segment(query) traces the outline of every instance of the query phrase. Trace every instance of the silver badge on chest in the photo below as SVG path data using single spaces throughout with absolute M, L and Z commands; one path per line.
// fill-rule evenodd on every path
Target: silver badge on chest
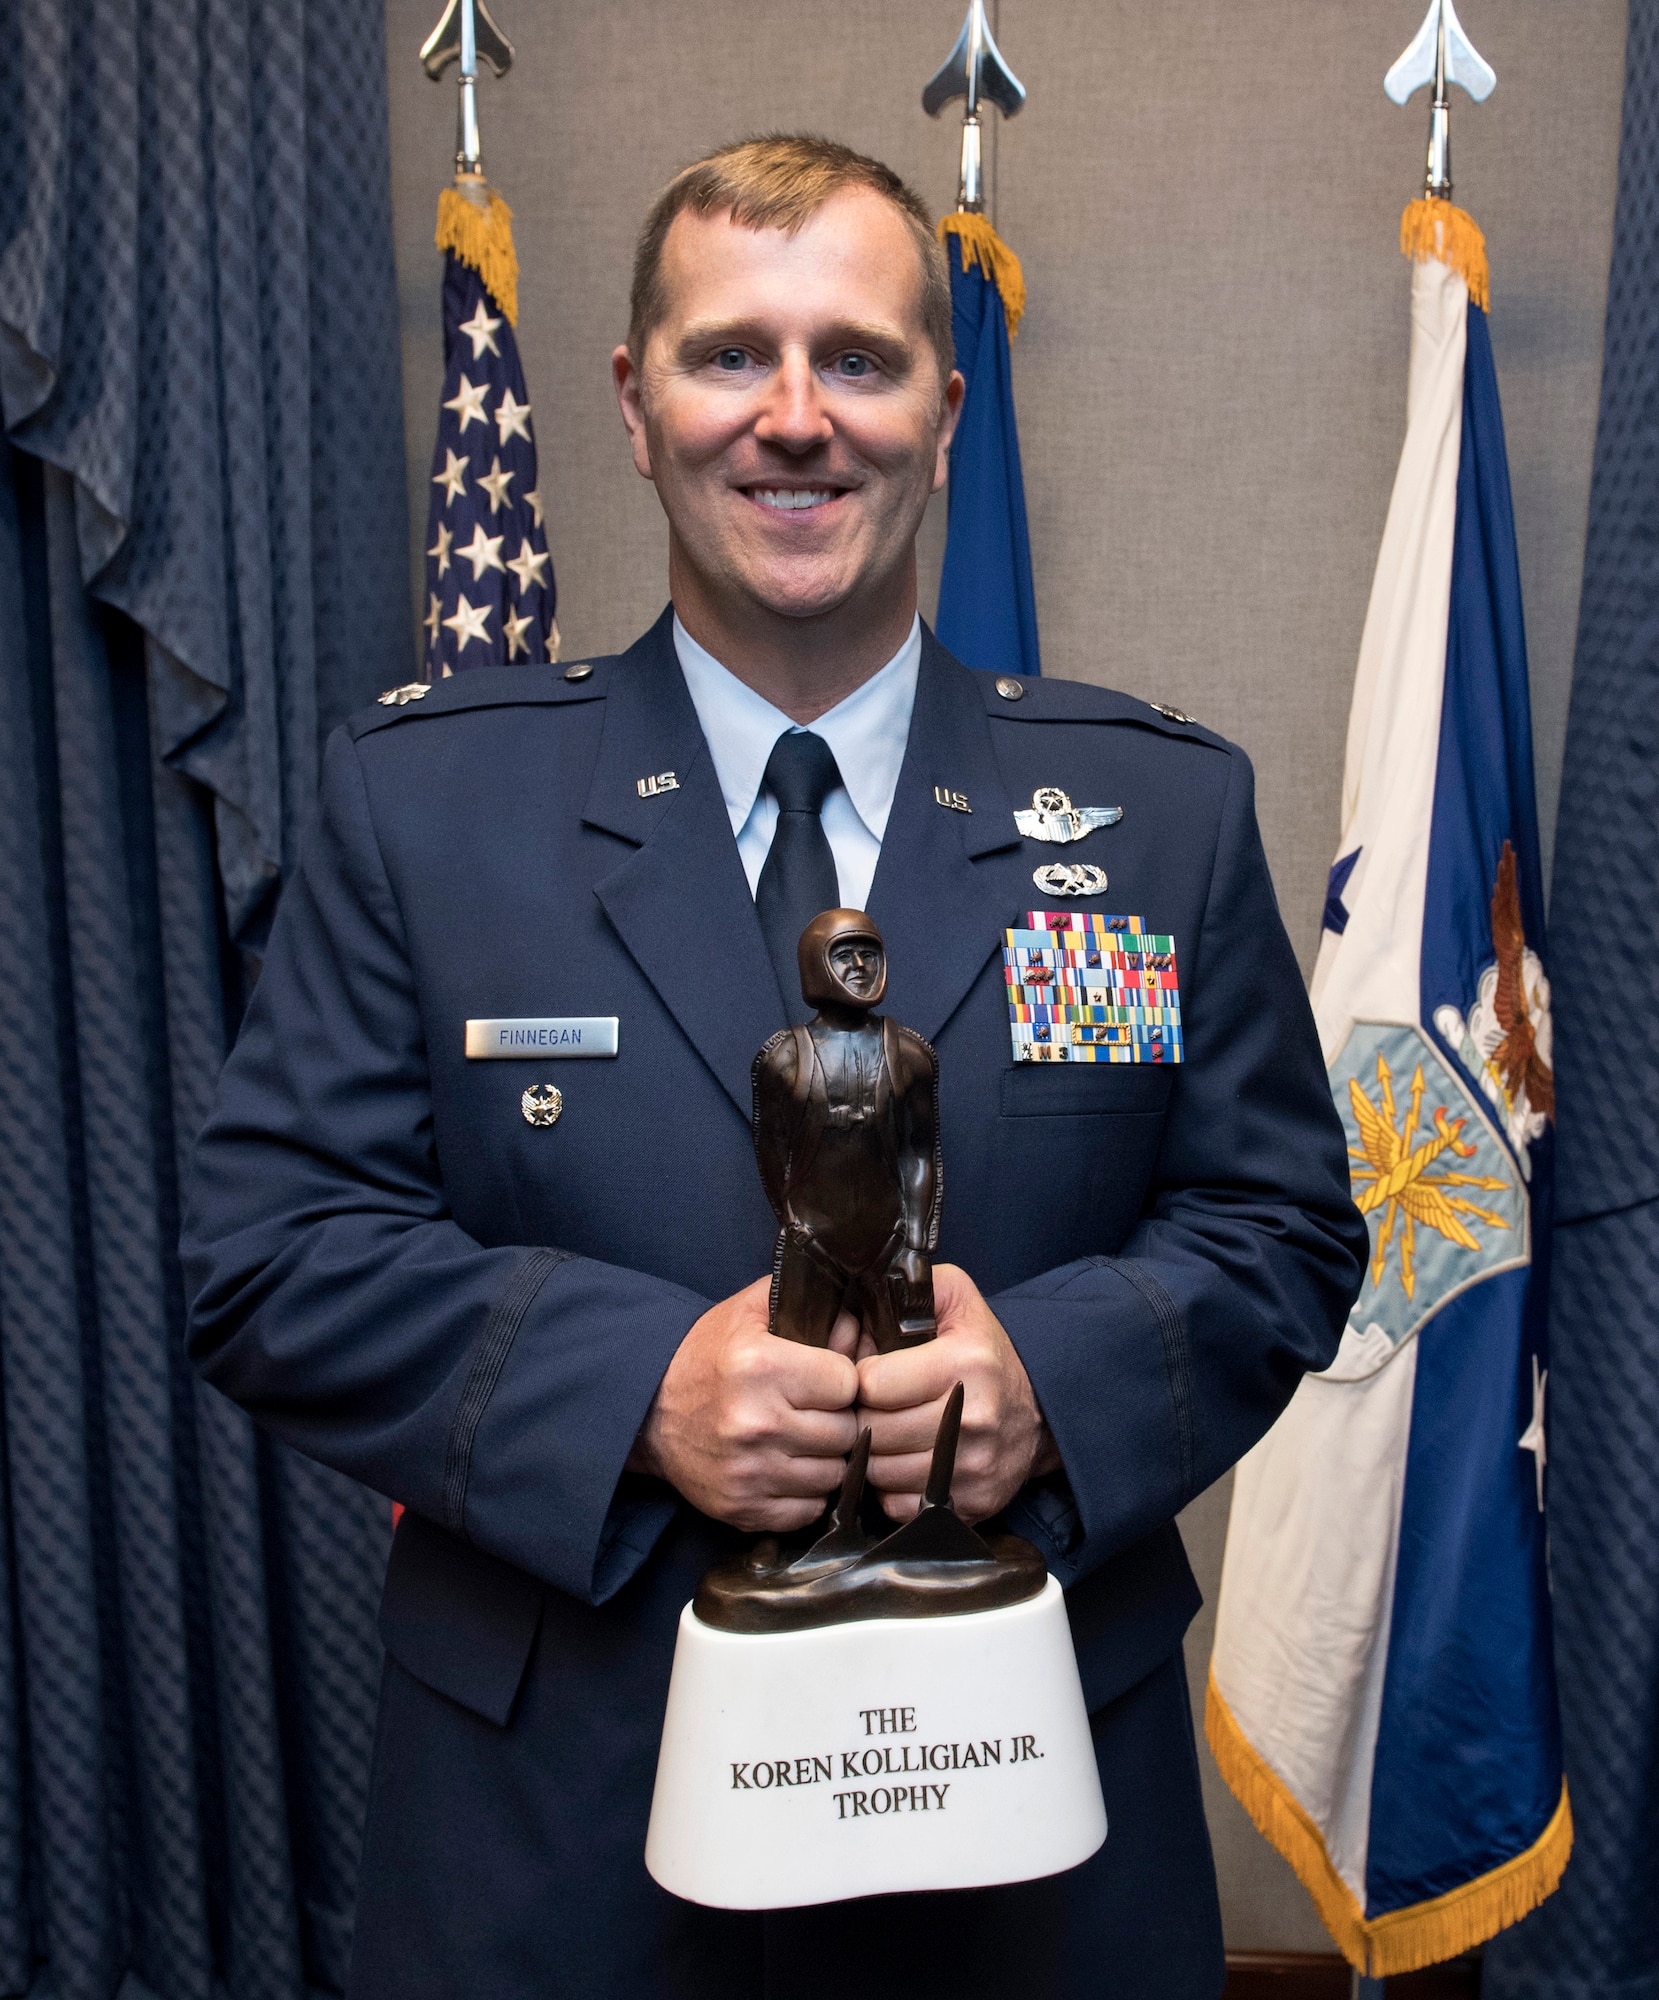
M 1067 844 L 1080 840 L 1095 830 L 1116 824 L 1122 817 L 1122 807 L 1074 807 L 1067 793 L 1057 787 L 1042 787 L 1034 792 L 1032 807 L 1014 811 L 1016 825 L 1022 837 L 1048 843 Z
M 1108 886 L 1108 875 L 1100 867 L 1088 864 L 1056 864 L 1040 867 L 1033 872 L 1033 882 L 1043 892 L 1056 898 L 1091 897 L 1103 893 Z
M 537 1083 L 525 1089 L 521 1097 L 521 1111 L 526 1122 L 533 1127 L 547 1127 L 553 1125 L 560 1117 L 563 1107 L 562 1094 L 558 1087 L 550 1084 Z

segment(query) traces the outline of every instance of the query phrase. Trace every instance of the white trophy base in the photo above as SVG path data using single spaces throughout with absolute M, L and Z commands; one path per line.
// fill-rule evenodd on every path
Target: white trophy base
M 645 1854 L 648 1871 L 666 1890 L 695 1903 L 729 1909 L 785 1908 L 884 1893 L 977 1887 L 1035 1879 L 1077 1866 L 1102 1846 L 1108 1828 L 1062 1591 L 1051 1576 L 1039 1596 L 1014 1606 L 947 1617 L 871 1620 L 770 1635 L 733 1634 L 706 1626 L 687 1604 L 681 1616 Z

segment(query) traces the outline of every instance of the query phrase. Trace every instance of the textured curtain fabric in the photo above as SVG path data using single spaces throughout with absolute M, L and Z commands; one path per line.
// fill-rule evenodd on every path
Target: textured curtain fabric
M 0 1584 L 0 1994 L 87 2000 L 299 1995 L 343 1986 L 379 1660 L 373 1621 L 389 1526 L 383 1501 L 263 1440 L 185 1367 L 176 1237 L 180 1162 L 200 1125 L 334 719 L 412 671 L 399 361 L 390 229 L 383 22 L 375 0 L 0 0 L 0 413 Z
M 1618 199 L 1595 468 L 1549 921 L 1549 960 L 1554 991 L 1559 1137 L 1551 1322 L 1549 1514 L 1566 1761 L 1576 1826 L 1576 1846 L 1560 1890 L 1531 1919 L 1487 1948 L 1487 1992 L 1501 2000 L 1659 2000 L 1659 434 L 1659 0 L 1631 0 Z

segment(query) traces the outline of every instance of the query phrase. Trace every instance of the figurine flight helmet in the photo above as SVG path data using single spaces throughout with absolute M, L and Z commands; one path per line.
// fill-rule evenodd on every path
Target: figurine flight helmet
M 832 909 L 821 912 L 803 931 L 798 945 L 798 961 L 803 999 L 810 1007 L 849 1007 L 866 1012 L 881 1003 L 886 987 L 885 946 L 878 928 L 864 912 L 846 909 Z M 879 971 L 869 992 L 857 992 L 847 985 L 834 959 L 838 946 L 856 942 L 871 945 L 881 954 Z

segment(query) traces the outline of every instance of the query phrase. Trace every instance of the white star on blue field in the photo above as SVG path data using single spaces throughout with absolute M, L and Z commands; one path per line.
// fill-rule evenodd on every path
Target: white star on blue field
M 557 657 L 556 586 L 545 533 L 531 410 L 512 326 L 493 301 L 479 274 L 448 253 L 443 294 L 445 373 L 430 489 L 426 560 L 425 662 L 430 681 L 476 666 L 549 661 Z

